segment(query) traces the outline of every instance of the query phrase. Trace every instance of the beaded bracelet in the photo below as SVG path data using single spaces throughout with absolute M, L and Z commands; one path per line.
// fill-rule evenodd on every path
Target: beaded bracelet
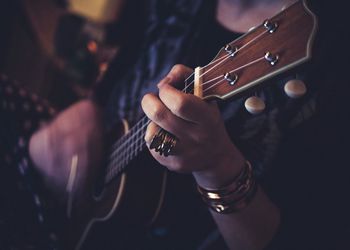
M 214 189 L 204 188 L 198 185 L 197 184 L 197 188 L 202 197 L 203 201 L 213 210 L 218 213 L 224 214 L 229 213 L 236 212 L 247 206 L 253 197 L 256 192 L 257 188 L 256 182 L 253 175 L 253 170 L 251 165 L 249 161 L 247 161 L 244 167 L 238 176 L 229 184 L 223 187 L 218 189 Z

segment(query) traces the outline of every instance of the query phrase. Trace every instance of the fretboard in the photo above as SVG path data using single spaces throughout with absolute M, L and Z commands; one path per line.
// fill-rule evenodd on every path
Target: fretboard
M 150 121 L 146 116 L 144 116 L 123 136 L 119 140 L 115 142 L 111 148 L 106 171 L 105 180 L 106 185 L 114 178 L 124 171 L 131 161 L 137 157 L 146 147 L 146 143 L 144 139 L 147 127 Z M 193 94 L 193 86 L 194 74 L 191 74 L 184 82 L 184 89 L 182 89 L 183 92 Z
M 115 177 L 125 170 L 126 166 L 142 152 L 146 148 L 146 144 L 144 138 L 147 126 L 151 121 L 145 116 L 137 122 L 134 126 L 111 147 L 111 152 L 109 156 L 107 168 L 105 178 L 105 183 L 108 183 Z

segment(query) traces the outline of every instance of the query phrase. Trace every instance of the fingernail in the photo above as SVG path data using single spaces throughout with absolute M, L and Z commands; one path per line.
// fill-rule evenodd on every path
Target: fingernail
M 157 85 L 158 89 L 159 88 L 165 85 L 170 83 L 171 82 L 171 78 L 167 76 L 168 77 L 166 77 L 160 81 Z

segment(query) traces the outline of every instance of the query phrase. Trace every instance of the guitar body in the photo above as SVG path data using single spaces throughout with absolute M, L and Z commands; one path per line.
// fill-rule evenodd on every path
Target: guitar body
M 157 166 L 156 162 L 145 152 L 129 164 L 128 170 L 121 173 L 107 184 L 100 190 L 96 193 L 96 175 L 92 170 L 86 174 L 86 181 L 78 184 L 81 188 L 77 191 L 76 200 L 73 192 L 71 212 L 68 212 L 69 205 L 67 205 L 67 222 L 62 233 L 63 239 L 64 249 L 114 249 L 118 245 L 122 246 L 129 243 L 124 234 L 128 232 L 131 234 L 145 229 L 155 220 L 161 207 L 165 190 L 167 173 L 163 167 Z M 129 129 L 125 121 L 119 127 L 120 134 L 126 133 Z

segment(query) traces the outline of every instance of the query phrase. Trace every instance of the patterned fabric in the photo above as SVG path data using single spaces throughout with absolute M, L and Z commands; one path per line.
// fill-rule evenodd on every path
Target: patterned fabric
M 16 83 L 11 81 L 4 75 L 0 75 L 0 99 L 1 103 L 0 112 L 1 121 L 0 132 L 0 198 L 1 202 L 0 211 L 0 249 L 55 249 L 55 243 L 56 237 L 49 225 L 48 220 L 48 208 L 50 200 L 43 192 L 42 184 L 32 166 L 28 151 L 28 145 L 30 137 L 40 124 L 46 120 L 56 112 L 48 107 L 47 103 L 43 102 L 34 94 L 30 94 Z

